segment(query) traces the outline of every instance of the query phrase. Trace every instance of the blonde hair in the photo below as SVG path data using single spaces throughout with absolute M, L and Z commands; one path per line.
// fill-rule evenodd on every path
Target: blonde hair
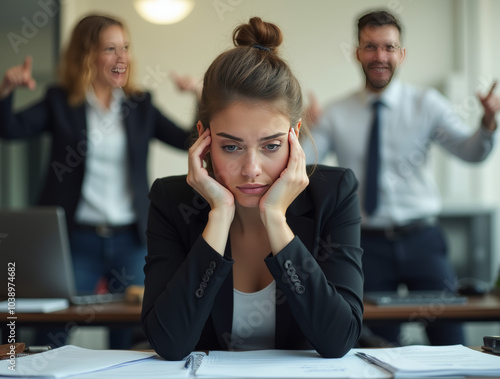
M 127 33 L 125 25 L 120 21 L 112 17 L 100 15 L 89 15 L 81 20 L 75 27 L 72 33 L 69 44 L 62 56 L 60 67 L 59 78 L 60 84 L 66 91 L 68 95 L 69 103 L 74 106 L 81 104 L 84 101 L 86 92 L 95 76 L 94 67 L 94 63 L 100 43 L 100 38 L 103 31 L 109 27 L 114 25 L 118 26 Z M 139 94 L 140 92 L 132 83 L 132 62 L 129 61 L 128 69 L 129 75 L 127 82 L 123 88 L 126 95 Z

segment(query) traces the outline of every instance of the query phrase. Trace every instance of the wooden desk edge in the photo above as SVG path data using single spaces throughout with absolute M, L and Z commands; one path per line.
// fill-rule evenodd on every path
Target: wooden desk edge
M 378 306 L 366 303 L 363 317 L 364 321 L 396 321 L 408 322 L 426 319 L 444 319 L 448 320 L 455 319 L 465 321 L 500 321 L 500 296 L 491 294 L 480 297 L 469 297 L 467 303 L 462 305 L 448 304 L 440 304 L 416 306 Z M 112 323 L 110 322 L 123 323 L 140 322 L 141 304 L 115 303 L 96 304 L 72 306 L 64 310 L 47 313 L 16 313 L 18 323 L 33 323 L 42 322 L 46 323 L 57 322 L 68 322 L 72 321 L 81 324 Z M 7 320 L 9 314 L 0 312 L 0 320 Z

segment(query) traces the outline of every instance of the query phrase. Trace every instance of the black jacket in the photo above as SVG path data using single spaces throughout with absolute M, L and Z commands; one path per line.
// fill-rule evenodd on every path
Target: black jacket
M 11 139 L 23 139 L 36 136 L 44 132 L 49 132 L 52 138 L 51 153 L 44 185 L 38 201 L 40 205 L 62 206 L 65 210 L 69 228 L 73 226 L 76 209 L 80 198 L 85 169 L 86 152 L 93 147 L 88 144 L 85 104 L 74 107 L 69 105 L 66 93 L 59 87 L 48 88 L 44 99 L 16 115 L 12 111 L 12 95 L 0 102 L 0 138 Z M 139 234 L 143 239 L 147 220 L 149 184 L 147 178 L 147 161 L 150 139 L 156 138 L 179 149 L 187 149 L 186 139 L 190 133 L 177 126 L 152 105 L 150 93 L 143 93 L 142 95 L 126 99 L 122 105 L 122 113 L 127 137 L 130 179 L 133 192 L 133 205 L 136 212 Z
M 275 348 L 280 349 L 316 349 L 323 357 L 342 357 L 357 341 L 361 330 L 363 309 L 362 297 L 363 277 L 361 266 L 360 229 L 360 213 L 356 191 L 358 185 L 353 173 L 347 169 L 320 166 L 310 179 L 310 184 L 287 209 L 287 222 L 296 236 L 277 256 L 268 255 L 265 262 L 276 283 L 276 321 Z M 193 350 L 219 350 L 231 349 L 233 302 L 232 262 L 229 242 L 223 258 L 207 244 L 201 235 L 206 224 L 210 206 L 186 182 L 185 175 L 156 180 L 149 195 L 151 202 L 147 227 L 148 250 L 145 268 L 145 290 L 141 320 L 145 333 L 156 352 L 168 360 L 180 360 Z

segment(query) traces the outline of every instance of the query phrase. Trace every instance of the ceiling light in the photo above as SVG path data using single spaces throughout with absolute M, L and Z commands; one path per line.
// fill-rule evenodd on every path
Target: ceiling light
M 151 23 L 160 24 L 172 24 L 180 21 L 186 17 L 192 10 L 194 6 L 194 0 L 134 0 L 134 6 L 139 15 Z

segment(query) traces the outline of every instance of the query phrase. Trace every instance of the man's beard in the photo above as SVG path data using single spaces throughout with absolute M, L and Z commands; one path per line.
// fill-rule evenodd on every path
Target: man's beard
M 390 83 L 394 75 L 394 70 L 392 70 L 392 67 L 388 67 L 393 71 L 391 71 L 390 76 L 386 79 L 381 79 L 375 80 L 370 77 L 369 72 L 370 68 L 366 69 L 363 65 L 363 71 L 365 75 L 366 81 L 367 86 L 375 90 L 382 90 L 386 88 Z

